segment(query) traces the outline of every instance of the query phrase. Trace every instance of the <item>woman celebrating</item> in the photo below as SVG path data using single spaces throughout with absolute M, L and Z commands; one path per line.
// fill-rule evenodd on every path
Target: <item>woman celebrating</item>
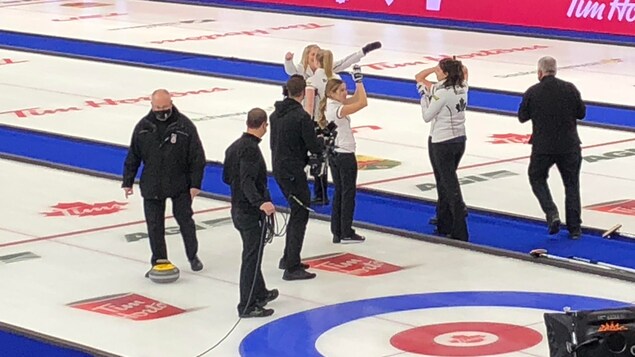
M 422 71 L 415 76 L 419 93 L 421 97 L 422 114 L 425 122 L 431 122 L 429 141 L 429 155 L 435 178 L 438 196 L 436 225 L 438 233 L 457 240 L 468 241 L 468 233 L 466 220 L 467 210 L 463 200 L 456 170 L 465 151 L 466 140 L 465 119 L 465 110 L 467 106 L 467 69 L 461 62 L 454 59 L 445 58 L 435 67 L 429 68 Z M 435 84 L 426 79 L 433 72 L 439 81 Z
M 312 76 L 317 67 L 316 57 L 320 49 L 319 45 L 311 44 L 304 48 L 301 60 L 301 62 L 297 65 L 293 63 L 293 53 L 287 52 L 285 56 L 284 66 L 285 72 L 290 76 L 296 74 L 304 76 L 305 80 Z M 343 71 L 352 65 L 358 62 L 368 53 L 374 50 L 381 48 L 381 42 L 373 42 L 366 45 L 360 50 L 349 55 L 348 56 L 333 63 L 333 69 L 335 73 Z
M 331 229 L 334 243 L 364 242 L 365 238 L 356 233 L 352 226 L 355 206 L 356 182 L 358 169 L 355 154 L 356 144 L 351 125 L 350 115 L 355 113 L 367 106 L 367 98 L 365 89 L 362 82 L 363 76 L 358 65 L 353 70 L 353 78 L 356 84 L 355 94 L 347 99 L 347 91 L 345 83 L 339 79 L 331 79 L 327 82 L 325 90 L 326 96 L 320 101 L 320 107 L 323 117 L 330 122 L 334 122 L 337 126 L 337 135 L 335 141 L 335 151 L 334 156 L 330 161 L 335 187 L 331 220 Z
M 319 50 L 316 58 L 317 66 L 313 75 L 307 79 L 307 86 L 305 92 L 305 98 L 303 102 L 305 110 L 311 115 L 317 126 L 324 129 L 328 123 L 322 114 L 319 104 L 321 100 L 325 97 L 325 92 L 326 84 L 330 79 L 335 78 L 340 79 L 340 76 L 333 71 L 333 55 L 331 51 L 327 50 Z M 326 169 L 322 174 L 313 176 L 314 180 L 314 197 L 311 204 L 321 204 L 328 205 L 329 201 L 327 192 L 328 182 L 328 173 Z M 323 135 L 317 134 L 321 137 Z

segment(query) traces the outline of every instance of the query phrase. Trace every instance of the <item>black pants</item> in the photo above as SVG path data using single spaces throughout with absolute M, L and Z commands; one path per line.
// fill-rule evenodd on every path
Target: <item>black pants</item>
M 334 193 L 331 220 L 331 231 L 333 235 L 341 238 L 352 237 L 355 233 L 352 227 L 355 207 L 356 185 L 358 170 L 355 153 L 336 153 L 330 162 L 335 189 Z
M 301 252 L 305 236 L 306 228 L 309 218 L 309 211 L 305 208 L 310 206 L 310 192 L 306 175 L 302 169 L 297 169 L 284 174 L 274 174 L 277 183 L 288 201 L 290 209 L 290 213 L 287 230 L 284 253 L 282 258 L 282 262 L 288 271 L 294 271 L 300 269 L 301 259 Z M 291 196 L 295 197 L 306 207 L 303 207 L 294 199 Z
M 267 291 L 261 269 L 262 257 L 264 248 L 263 225 L 263 216 L 257 212 L 248 212 L 236 209 L 232 209 L 232 218 L 234 226 L 239 232 L 243 243 L 242 260 L 240 272 L 240 280 L 239 284 L 240 296 L 240 301 L 237 307 L 239 313 L 248 312 L 253 309 L 256 301 L 265 298 Z
M 444 235 L 449 235 L 454 239 L 465 241 L 469 238 L 466 220 L 466 207 L 462 195 L 457 173 L 457 169 L 465 150 L 465 142 L 441 143 L 433 143 L 429 140 L 429 154 L 435 178 L 438 198 L 437 203 L 437 232 Z
M 168 259 L 165 238 L 165 217 L 166 199 L 150 199 L 144 198 L 144 210 L 152 255 L 150 264 L 155 265 L 158 259 Z M 189 261 L 196 257 L 198 249 L 198 243 L 196 235 L 196 227 L 193 219 L 192 202 L 191 196 L 189 192 L 184 192 L 176 196 L 171 198 L 173 207 L 172 211 L 173 215 L 179 226 L 180 230 L 185 246 L 186 254 Z
M 582 160 L 581 151 L 577 150 L 576 152 L 561 154 L 536 154 L 532 153 L 528 170 L 529 180 L 534 194 L 538 200 L 543 211 L 547 217 L 549 219 L 558 214 L 558 210 L 553 200 L 547 181 L 550 168 L 555 164 L 561 176 L 565 189 L 565 199 L 566 221 L 567 226 L 570 231 L 579 229 L 581 224 L 581 206 L 579 180 Z

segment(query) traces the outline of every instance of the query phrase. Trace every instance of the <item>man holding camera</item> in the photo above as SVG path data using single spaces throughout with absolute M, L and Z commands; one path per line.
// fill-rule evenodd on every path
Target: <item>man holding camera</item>
M 303 108 L 302 103 L 307 82 L 301 75 L 293 75 L 287 82 L 285 88 L 285 99 L 275 103 L 275 110 L 270 117 L 271 134 L 270 141 L 272 153 L 273 173 L 277 183 L 288 201 L 291 210 L 287 230 L 284 253 L 279 265 L 280 269 L 284 269 L 283 280 L 301 280 L 315 278 L 316 274 L 307 272 L 308 265 L 301 263 L 300 255 L 309 217 L 310 193 L 306 174 L 304 170 L 308 162 L 308 152 L 321 156 L 324 149 L 318 140 L 314 128 L 314 124 L 309 114 Z

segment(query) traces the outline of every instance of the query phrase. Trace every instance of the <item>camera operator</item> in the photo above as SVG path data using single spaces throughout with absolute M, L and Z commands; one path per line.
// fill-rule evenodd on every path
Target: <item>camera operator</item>
M 356 233 L 352 226 L 355 206 L 356 184 L 358 168 L 355 154 L 356 144 L 351 125 L 350 115 L 355 113 L 367 106 L 367 96 L 362 80 L 363 76 L 359 66 L 354 66 L 352 74 L 356 84 L 355 93 L 348 99 L 346 85 L 341 79 L 330 79 L 327 83 L 325 90 L 325 95 L 320 104 L 320 108 L 326 121 L 333 122 L 337 125 L 338 131 L 335 141 L 335 147 L 332 160 L 329 161 L 335 186 L 331 220 L 331 229 L 334 243 L 364 242 L 365 238 Z
M 285 99 L 275 103 L 275 110 L 270 117 L 271 133 L 270 141 L 272 153 L 273 173 L 277 183 L 288 201 L 291 210 L 287 230 L 284 254 L 278 267 L 285 270 L 283 276 L 283 280 L 292 280 L 313 279 L 317 274 L 307 272 L 308 265 L 301 263 L 300 255 L 309 217 L 310 193 L 306 174 L 304 170 L 308 162 L 308 151 L 318 156 L 322 155 L 323 149 L 316 135 L 313 122 L 310 116 L 303 108 L 301 103 L 304 99 L 306 84 L 305 79 L 299 75 L 293 75 L 287 82 L 285 88 Z

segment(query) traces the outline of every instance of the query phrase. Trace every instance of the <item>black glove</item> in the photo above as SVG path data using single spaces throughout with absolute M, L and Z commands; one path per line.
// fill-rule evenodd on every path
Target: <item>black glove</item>
M 351 74 L 353 78 L 356 83 L 361 83 L 363 78 L 363 75 L 361 71 L 361 67 L 358 65 L 354 65 L 353 68 L 353 70 Z
M 381 42 L 377 41 L 365 45 L 362 49 L 364 55 L 368 54 L 367 53 L 377 49 L 381 48 L 382 46 Z

